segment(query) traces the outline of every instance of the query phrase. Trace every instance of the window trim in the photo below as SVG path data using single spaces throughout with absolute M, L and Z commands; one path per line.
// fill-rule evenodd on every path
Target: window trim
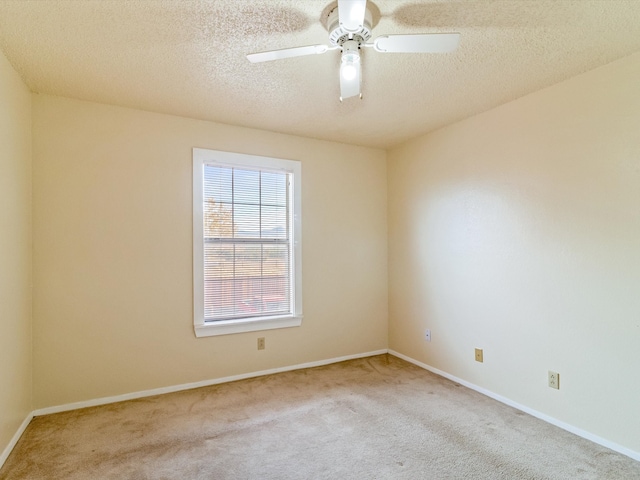
M 290 160 L 197 148 L 193 148 L 193 299 L 194 329 L 196 337 L 213 336 L 300 326 L 302 322 L 302 260 L 301 239 L 302 235 L 301 216 L 301 162 Z M 203 184 L 204 177 L 203 170 L 205 164 L 218 164 L 222 166 L 241 167 L 270 170 L 281 170 L 292 174 L 292 234 L 293 266 L 292 270 L 293 306 L 293 314 L 204 322 L 204 282 L 203 197 L 204 193 Z

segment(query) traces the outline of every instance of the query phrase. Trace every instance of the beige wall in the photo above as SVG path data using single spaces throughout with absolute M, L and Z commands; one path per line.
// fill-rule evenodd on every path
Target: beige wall
M 31 186 L 31 94 L 0 51 L 0 455 L 31 410 Z
M 389 152 L 389 287 L 390 347 L 427 364 L 586 431 L 640 452 L 640 381 L 640 167 L 640 54 L 636 54 L 415 140 Z M 558 392 L 547 387 L 547 370 L 560 372 L 561 388 Z M 474 362 L 474 347 L 484 348 L 484 364 Z M 432 329 L 432 343 L 423 341 L 424 328 Z
M 384 151 L 313 140 L 42 95 L 34 95 L 34 404 L 38 408 L 361 353 L 387 348 L 386 155 Z M 192 246 L 191 147 L 197 147 L 302 160 L 303 291 L 304 318 L 302 327 L 196 339 L 192 327 Z M 256 338 L 266 336 L 266 351 L 257 351 Z

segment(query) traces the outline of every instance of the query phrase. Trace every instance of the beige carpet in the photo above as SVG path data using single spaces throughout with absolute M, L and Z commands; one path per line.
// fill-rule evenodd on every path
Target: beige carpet
M 640 463 L 589 442 L 394 357 L 380 356 L 148 398 L 35 418 L 0 472 L 0 480 L 39 479 L 445 479 L 640 479 Z

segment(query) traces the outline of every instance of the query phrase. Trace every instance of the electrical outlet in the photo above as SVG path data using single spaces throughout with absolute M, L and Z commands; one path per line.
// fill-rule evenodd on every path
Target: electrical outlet
M 428 342 L 432 341 L 431 340 L 431 331 L 430 329 L 426 329 L 425 332 L 425 340 Z
M 257 340 L 257 349 L 260 350 L 264 350 L 265 348 L 265 337 L 259 337 Z
M 476 348 L 475 351 L 475 360 L 478 362 L 482 363 L 483 361 L 483 349 L 480 349 Z
M 548 371 L 548 385 L 550 388 L 559 389 L 559 373 L 551 371 Z

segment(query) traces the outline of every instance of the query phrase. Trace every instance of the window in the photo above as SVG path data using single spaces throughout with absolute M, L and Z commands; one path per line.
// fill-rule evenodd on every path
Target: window
M 301 162 L 194 148 L 193 153 L 193 218 L 194 326 L 197 337 L 299 326 L 302 318 L 301 261 L 301 199 L 300 190 Z

